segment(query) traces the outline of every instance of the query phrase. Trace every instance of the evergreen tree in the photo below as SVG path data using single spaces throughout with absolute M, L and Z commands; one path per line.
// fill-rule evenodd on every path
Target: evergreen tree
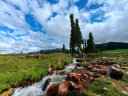
M 75 40 L 75 44 L 78 48 L 79 54 L 81 54 L 81 44 L 83 43 L 82 36 L 79 25 L 79 21 L 80 20 L 76 19 L 75 24 L 75 37 L 74 35 Z
M 75 39 L 75 27 L 74 18 L 73 14 L 70 14 L 70 19 L 71 25 L 71 29 L 70 42 L 70 52 L 72 55 L 72 57 L 75 51 L 75 41 L 74 43 Z
M 87 53 L 87 49 L 86 38 L 84 41 L 84 53 Z
M 65 53 L 65 44 L 63 44 L 63 53 Z
M 93 53 L 95 49 L 94 46 L 94 41 L 92 33 L 90 31 L 89 35 L 89 39 L 87 41 L 87 49 L 89 53 Z

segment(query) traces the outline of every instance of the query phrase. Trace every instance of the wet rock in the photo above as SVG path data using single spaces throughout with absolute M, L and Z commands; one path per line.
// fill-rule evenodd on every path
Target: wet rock
M 72 81 L 76 83 L 80 82 L 80 80 L 81 74 L 73 73 L 69 73 L 67 77 L 67 80 Z
M 104 92 L 109 91 L 108 88 L 104 87 L 103 90 Z
M 42 90 L 45 91 L 51 80 L 50 78 L 48 79 L 47 79 L 44 85 Z
M 65 81 L 63 82 L 59 84 L 58 84 L 57 88 L 58 86 L 57 90 L 58 88 L 57 92 L 59 95 L 63 95 L 68 93 L 68 89 L 69 83 L 68 81 Z
M 66 65 L 63 65 L 62 70 L 66 68 Z
M 79 87 L 76 85 L 77 84 L 71 81 L 69 83 L 71 88 L 73 88 L 77 89 Z
M 75 89 L 71 91 L 65 96 L 87 96 L 85 94 L 80 92 L 79 90 Z
M 77 63 L 76 65 L 77 67 L 81 67 L 83 65 L 81 63 Z
M 58 90 L 57 89 L 57 84 L 52 85 L 48 90 L 47 93 L 48 96 L 56 96 Z
M 128 72 L 126 72 L 124 73 L 122 78 L 124 79 L 128 79 Z
M 11 88 L 7 91 L 3 92 L 0 96 L 12 96 L 12 95 L 14 92 L 14 88 Z

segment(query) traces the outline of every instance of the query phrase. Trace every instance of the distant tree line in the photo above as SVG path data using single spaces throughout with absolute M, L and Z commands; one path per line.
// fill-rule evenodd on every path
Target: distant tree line
M 128 49 L 128 43 L 118 42 L 110 42 L 106 43 L 100 44 L 95 44 L 95 46 L 98 50 L 105 51 L 103 50 L 108 50 L 121 49 Z

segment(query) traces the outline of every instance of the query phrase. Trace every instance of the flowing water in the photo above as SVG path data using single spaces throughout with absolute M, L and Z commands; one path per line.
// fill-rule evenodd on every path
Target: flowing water
M 23 88 L 16 88 L 14 94 L 11 96 L 41 96 L 45 95 L 46 96 L 47 95 L 47 91 L 49 87 L 53 84 L 59 83 L 65 81 L 65 78 L 68 76 L 66 75 L 55 74 L 58 72 L 54 72 L 52 75 L 48 75 L 44 77 L 43 78 L 41 81 L 36 83 L 31 86 L 30 86 Z M 76 59 L 73 59 L 73 64 L 72 64 L 68 66 L 65 66 L 67 67 L 63 70 L 59 70 L 58 73 L 60 72 L 64 72 L 68 73 L 74 69 L 75 67 L 76 62 L 77 64 Z M 43 89 L 43 84 L 44 86 L 45 82 L 47 79 L 51 79 L 51 81 L 49 85 L 47 87 L 45 91 L 41 90 Z M 79 67 L 77 68 L 82 68 L 80 67 Z

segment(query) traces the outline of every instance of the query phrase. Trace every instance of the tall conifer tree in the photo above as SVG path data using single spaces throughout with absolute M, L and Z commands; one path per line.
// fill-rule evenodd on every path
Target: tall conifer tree
M 87 41 L 87 48 L 89 53 L 93 53 L 94 51 L 94 41 L 92 33 L 90 31 L 89 35 L 89 39 Z
M 80 20 L 76 19 L 75 24 L 75 43 L 78 48 L 79 54 L 81 54 L 81 44 L 83 43 L 82 36 L 79 25 L 79 21 Z
M 71 29 L 70 40 L 70 53 L 73 55 L 75 51 L 75 41 L 74 43 L 75 37 L 75 27 L 74 18 L 73 14 L 70 14 Z

